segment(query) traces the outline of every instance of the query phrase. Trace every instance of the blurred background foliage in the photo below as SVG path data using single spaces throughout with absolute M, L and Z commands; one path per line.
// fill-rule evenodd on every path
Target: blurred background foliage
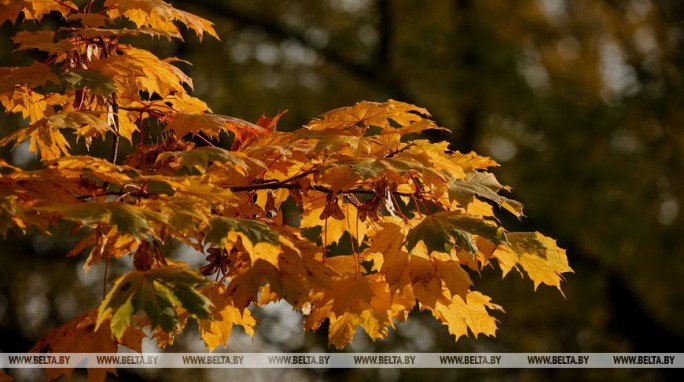
M 222 41 L 185 36 L 186 43 L 146 40 L 139 42 L 161 56 L 177 56 L 194 64 L 182 67 L 195 79 L 195 93 L 216 112 L 252 120 L 288 109 L 280 129 L 295 129 L 322 112 L 363 100 L 380 101 L 393 98 L 428 108 L 439 125 L 449 128 L 453 133 L 428 137 L 449 140 L 453 149 L 492 156 L 503 166 L 495 171 L 502 182 L 514 186 L 512 196 L 525 203 L 527 219 L 506 222 L 513 230 L 538 230 L 559 240 L 575 270 L 564 285 L 565 297 L 552 288 L 541 287 L 535 294 L 531 283 L 511 273 L 502 281 L 500 272 L 492 268 L 477 276 L 482 290 L 505 308 L 497 337 L 455 340 L 429 316 L 418 312 L 383 341 L 372 343 L 360 332 L 348 351 L 381 352 L 684 352 L 684 294 L 681 289 L 684 278 L 684 155 L 684 2 L 673 0 L 438 0 L 427 2 L 400 0 L 247 1 L 199 0 L 172 3 L 214 21 Z M 64 255 L 73 241 L 67 229 L 62 237 L 8 236 L 0 247 L 0 352 L 25 351 L 46 331 L 99 303 L 102 269 L 81 273 L 82 259 L 67 259 Z M 655 370 L 358 370 L 120 370 L 120 380 L 219 380 L 228 377 L 249 377 L 255 380 L 466 380 L 473 379 L 526 381 L 563 380 L 671 380 L 678 374 Z M 299 318 L 285 305 L 273 305 L 255 310 L 262 321 L 254 340 L 236 332 L 227 351 L 328 351 L 325 333 L 301 333 Z M 10 37 L 13 27 L 7 22 L 1 28 L 0 59 L 3 65 L 26 63 L 27 56 L 12 52 Z M 168 351 L 204 351 L 193 333 L 181 337 Z M 0 154 L 23 166 L 32 166 L 24 146 L 10 152 L 5 148 Z M 14 117 L 0 116 L 3 136 L 21 121 Z M 40 377 L 40 373 L 14 371 L 20 380 Z

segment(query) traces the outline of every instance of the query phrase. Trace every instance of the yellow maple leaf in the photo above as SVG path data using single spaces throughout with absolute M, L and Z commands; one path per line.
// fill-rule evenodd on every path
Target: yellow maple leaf
M 346 313 L 338 317 L 336 316 L 330 318 L 330 323 L 328 337 L 329 343 L 340 349 L 343 348 L 352 341 L 357 328 L 360 322 L 360 318 L 358 314 Z
M 343 107 L 324 113 L 320 119 L 315 119 L 306 126 L 312 130 L 320 130 L 333 129 L 340 130 L 355 127 L 363 127 L 376 126 L 384 129 L 391 128 L 393 122 L 402 126 L 406 126 L 424 119 L 418 114 L 429 115 L 425 109 L 401 102 L 391 100 L 381 103 L 364 101 L 350 107 Z M 436 125 L 428 123 L 430 127 L 434 126 L 436 129 Z
M 361 178 L 350 167 L 344 166 L 336 166 L 336 165 L 322 171 L 319 181 L 324 184 L 330 187 L 331 190 L 335 193 L 343 190 L 347 190 L 354 187 Z
M 355 278 L 342 279 L 334 281 L 330 290 L 326 290 L 318 299 L 314 299 L 314 309 L 305 322 L 305 327 L 316 328 L 324 318 L 330 319 L 329 343 L 341 349 L 350 343 L 358 327 L 362 328 L 373 341 L 387 336 L 389 328 L 394 328 L 393 318 L 397 318 L 400 322 L 405 320 L 407 314 L 413 308 L 415 301 L 411 295 L 407 295 L 405 290 L 398 294 L 391 294 L 387 284 L 378 273 Z M 358 299 L 355 303 L 347 296 L 356 293 Z M 336 305 L 339 299 L 347 300 L 348 304 Z
M 210 319 L 203 319 L 199 321 L 199 328 L 201 337 L 210 351 L 214 350 L 219 346 L 225 346 L 229 339 L 234 325 L 238 325 L 242 326 L 246 333 L 252 336 L 254 333 L 255 319 L 247 308 L 239 308 L 234 305 L 232 299 L 226 292 L 226 286 L 215 284 L 208 287 L 202 288 L 201 291 L 214 305 Z
M 465 298 L 469 291 L 472 282 L 467 272 L 464 270 L 459 261 L 452 260 L 449 255 L 437 252 L 433 252 L 431 259 L 435 268 L 435 270 L 445 287 L 451 292 L 452 296 L 456 296 L 457 295 Z
M 24 85 L 16 88 L 12 93 L 0 94 L 0 101 L 7 111 L 8 112 L 17 113 L 21 113 L 22 117 L 29 120 L 30 123 L 35 123 L 44 118 L 49 106 L 45 96 L 37 92 L 33 91 Z
M 535 289 L 542 283 L 547 285 L 554 286 L 560 290 L 560 283 L 562 279 L 562 273 L 573 272 L 569 266 L 565 250 L 558 247 L 555 241 L 537 232 L 531 233 L 518 233 L 514 232 L 506 234 L 511 245 L 501 245 L 493 252 L 493 257 L 497 259 L 504 276 L 512 269 L 520 266 L 533 281 Z
M 119 341 L 114 339 L 108 323 L 96 330 L 97 310 L 92 310 L 66 323 L 43 336 L 33 347 L 30 352 L 42 353 L 46 352 L 55 353 L 116 353 L 119 343 L 139 352 L 142 352 L 142 339 L 146 337 L 140 330 L 133 327 L 127 328 Z M 115 369 L 111 368 L 87 368 L 89 382 L 99 382 L 104 381 L 108 372 L 115 374 Z M 52 368 L 46 370 L 48 380 L 52 380 L 64 375 L 70 378 L 74 369 L 64 368 Z
M 43 16 L 51 12 L 56 11 L 60 13 L 64 17 L 70 13 L 78 10 L 78 7 L 73 2 L 69 1 L 41 0 L 31 0 L 29 1 L 24 1 L 25 5 L 24 13 L 27 19 L 39 19 Z
M 48 118 L 44 118 L 33 124 L 17 131 L 0 140 L 0 145 L 4 145 L 15 140 L 18 144 L 30 138 L 29 151 L 33 153 L 39 153 L 43 161 L 56 159 L 69 153 L 70 146 L 66 139 L 60 130 L 60 125 L 53 124 L 53 120 L 59 120 L 61 116 L 53 116 Z
M 62 1 L 48 0 L 0 0 L 0 24 L 7 20 L 14 22 L 22 12 L 26 20 L 39 20 L 45 15 L 54 11 L 59 12 L 64 18 L 70 13 L 78 10 L 77 6 L 72 2 L 67 0 Z
M 434 308 L 429 308 L 434 316 L 447 326 L 450 334 L 454 335 L 458 341 L 459 337 L 468 335 L 468 329 L 477 337 L 481 334 L 489 336 L 494 336 L 497 328 L 496 323 L 496 319 L 489 314 L 488 310 L 503 310 L 501 307 L 491 302 L 490 298 L 478 292 L 472 291 L 468 293 L 465 299 L 459 296 L 450 297 L 450 292 L 445 288 L 442 295 L 436 304 Z
M 442 282 L 422 240 L 410 253 L 411 254 L 408 265 L 410 279 L 414 294 L 416 298 L 422 305 L 434 307 L 442 292 Z
M 219 38 L 214 29 L 212 23 L 205 19 L 187 12 L 173 8 L 172 5 L 160 0 L 105 0 L 105 7 L 108 9 L 107 14 L 113 18 L 124 16 L 133 22 L 139 27 L 149 27 L 170 32 L 176 37 L 180 38 L 180 34 L 178 29 L 173 23 L 173 21 L 179 21 L 195 32 L 200 40 L 203 38 L 203 34 L 206 33 L 218 39 Z
M 98 114 L 90 112 L 60 112 L 41 119 L 29 126 L 21 129 L 7 136 L 0 141 L 0 145 L 4 145 L 15 140 L 17 145 L 29 138 L 30 140 L 29 150 L 33 153 L 40 152 L 42 160 L 51 160 L 56 159 L 64 155 L 68 155 L 70 146 L 60 130 L 67 129 L 73 130 L 77 136 L 85 139 L 89 145 L 93 137 L 103 137 L 109 131 L 109 127 L 106 122 L 102 120 Z M 31 118 L 39 117 L 38 115 L 31 116 Z
M 162 97 L 166 97 L 172 94 L 185 92 L 184 83 L 192 89 L 192 79 L 166 60 L 161 60 L 153 54 L 145 50 L 119 44 L 118 50 L 121 54 L 93 60 L 91 64 L 92 69 L 114 80 L 117 87 L 117 93 L 123 97 L 136 99 L 140 91 L 155 93 Z
M 358 209 L 349 203 L 343 202 L 340 207 L 341 211 L 345 216 L 341 219 L 330 218 L 320 219 L 326 205 L 326 200 L 325 195 L 317 192 L 310 192 L 309 207 L 303 212 L 300 228 L 305 228 L 322 227 L 321 238 L 325 245 L 338 242 L 345 232 L 348 232 L 357 242 L 360 246 L 369 230 L 368 222 L 363 222 L 358 219 Z
M 392 293 L 405 285 L 410 284 L 409 269 L 409 254 L 402 248 L 408 228 L 396 218 L 393 219 L 389 218 L 379 225 L 381 229 L 371 236 L 370 240 L 371 246 L 365 251 L 373 253 L 373 252 L 382 254 L 382 262 L 380 265 L 380 271 L 385 277 L 385 279 Z

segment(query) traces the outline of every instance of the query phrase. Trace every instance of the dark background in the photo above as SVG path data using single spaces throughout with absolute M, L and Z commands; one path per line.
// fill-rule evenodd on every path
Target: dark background
M 185 33 L 186 43 L 142 39 L 143 45 L 163 57 L 176 56 L 194 63 L 182 67 L 195 79 L 195 95 L 207 102 L 214 112 L 252 120 L 289 109 L 279 128 L 293 130 L 324 111 L 364 100 L 381 101 L 392 98 L 428 108 L 439 125 L 449 128 L 453 133 L 429 138 L 450 140 L 453 148 L 491 156 L 503 165 L 494 171 L 501 181 L 513 187 L 512 196 L 525 204 L 526 218 L 520 222 L 501 215 L 510 230 L 537 230 L 558 239 L 575 271 L 564 284 L 565 298 L 556 289 L 542 286 L 534 293 L 532 282 L 513 273 L 502 280 L 500 270 L 486 269 L 474 283 L 504 309 L 497 338 L 462 338 L 457 342 L 434 319 L 418 311 L 385 340 L 372 343 L 360 332 L 348 351 L 439 352 L 683 352 L 684 203 L 684 1 L 519 0 L 441 0 L 425 2 L 391 0 L 255 1 L 173 1 L 174 5 L 214 21 L 221 41 L 208 38 L 201 42 L 191 33 Z M 0 243 L 0 352 L 23 352 L 51 328 L 98 304 L 102 270 L 94 269 L 84 276 L 80 268 L 83 259 L 67 259 L 64 255 L 72 240 L 65 236 L 9 236 Z M 121 380 L 220 380 L 229 377 L 262 380 L 459 380 L 482 379 L 494 381 L 599 380 L 673 380 L 677 374 L 654 370 L 365 370 L 121 370 Z M 253 340 L 236 331 L 227 351 L 328 351 L 325 332 L 302 334 L 297 316 L 285 305 L 255 311 L 262 321 Z M 0 60 L 5 65 L 26 64 L 27 56 L 11 52 L 11 24 L 1 27 Z M 203 351 L 193 327 L 169 351 Z M 33 163 L 23 147 L 11 152 L 4 148 L 0 155 L 28 168 Z M 0 116 L 1 136 L 20 124 L 16 117 Z M 19 380 L 40 378 L 41 372 L 14 371 Z

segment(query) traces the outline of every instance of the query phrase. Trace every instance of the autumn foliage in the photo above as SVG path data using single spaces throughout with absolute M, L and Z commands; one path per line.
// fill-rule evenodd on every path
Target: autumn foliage
M 29 142 L 30 151 L 38 154 L 43 166 L 30 172 L 0 160 L 0 233 L 33 229 L 48 235 L 62 224 L 70 224 L 81 239 L 67 255 L 85 257 L 84 270 L 132 256 L 133 269 L 113 280 L 104 273 L 108 291 L 96 311 L 89 311 L 47 334 L 32 350 L 58 352 L 115 352 L 118 343 L 139 351 L 146 327 L 161 347 L 168 345 L 192 317 L 209 351 L 225 345 L 235 324 L 252 334 L 257 323 L 249 309 L 283 299 L 304 315 L 303 328 L 314 331 L 329 319 L 329 343 L 340 348 L 350 343 L 359 326 L 373 339 L 383 338 L 416 307 L 430 311 L 457 339 L 464 335 L 495 335 L 496 321 L 491 312 L 502 308 L 474 288 L 472 276 L 494 263 L 506 274 L 513 269 L 526 272 L 536 286 L 542 283 L 560 288 L 563 272 L 571 272 L 564 252 L 553 240 L 538 233 L 508 232 L 493 214 L 498 207 L 522 218 L 522 204 L 500 194 L 506 190 L 488 170 L 497 164 L 487 157 L 450 151 L 445 143 L 417 139 L 423 130 L 439 128 L 424 109 L 398 101 L 362 102 L 325 113 L 297 130 L 283 133 L 276 128 L 282 114 L 252 122 L 213 113 L 205 103 L 189 94 L 193 81 L 176 65 L 178 58 L 162 58 L 123 42 L 130 35 L 144 35 L 161 38 L 181 38 L 178 25 L 197 33 L 218 38 L 210 22 L 158 0 L 107 0 L 78 6 L 70 1 L 0 0 L 0 22 L 39 21 L 45 16 L 59 14 L 64 24 L 57 30 L 20 31 L 12 38 L 18 50 L 42 54 L 44 60 L 20 67 L 0 68 L 0 101 L 7 113 L 19 113 L 28 123 L 14 132 L 3 127 L 2 146 Z M 164 248 L 173 241 L 194 248 L 205 261 L 197 270 L 171 258 Z M 89 147 L 94 140 L 106 141 L 111 149 L 106 157 L 71 154 L 79 147 Z M 126 156 L 120 155 L 120 140 L 131 141 L 135 151 Z M 51 370 L 53 376 L 72 371 Z

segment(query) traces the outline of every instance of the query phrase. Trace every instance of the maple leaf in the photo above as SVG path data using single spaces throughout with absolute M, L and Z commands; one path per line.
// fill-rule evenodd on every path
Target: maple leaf
M 38 62 L 35 62 L 29 66 L 17 67 L 0 67 L 0 93 L 6 93 L 11 91 L 18 85 L 25 84 L 31 89 L 44 85 L 49 82 L 59 84 L 60 82 L 59 78 L 52 72 L 49 66 Z
M 464 169 L 464 171 L 469 172 L 473 172 L 477 170 L 485 170 L 491 167 L 498 166 L 498 163 L 492 159 L 488 157 L 481 156 L 475 153 L 476 152 L 462 153 L 457 151 L 450 154 L 449 158 Z
M 555 241 L 537 232 L 531 233 L 523 233 L 516 232 L 507 234 L 510 245 L 500 245 L 496 250 L 493 255 L 498 261 L 505 276 L 510 270 L 519 266 L 525 271 L 533 282 L 535 289 L 542 283 L 551 286 L 557 287 L 561 293 L 560 283 L 562 279 L 562 273 L 571 272 L 564 250 L 558 247 Z
M 406 238 L 406 245 L 410 252 L 419 241 L 423 241 L 427 247 L 428 252 L 436 251 L 450 254 L 452 247 L 463 248 L 474 255 L 478 250 L 472 235 L 478 235 L 496 244 L 507 243 L 505 231 L 494 222 L 478 217 L 464 215 L 458 212 L 450 211 L 442 211 L 426 217 L 421 222 L 410 230 Z
M 267 134 L 268 130 L 260 126 L 237 118 L 213 114 L 187 113 L 176 113 L 173 117 L 173 121 L 167 125 L 167 130 L 172 130 L 179 139 L 188 134 L 197 134 L 201 132 L 212 138 L 217 138 L 223 132 L 231 132 L 235 135 L 237 140 L 241 140 L 249 136 L 255 136 Z
M 108 125 L 97 113 L 87 112 L 67 112 L 55 114 L 40 120 L 34 124 L 17 131 L 0 140 L 0 145 L 4 145 L 15 140 L 17 145 L 29 138 L 30 142 L 29 150 L 34 153 L 40 152 L 42 160 L 50 160 L 58 158 L 69 153 L 69 145 L 60 130 L 65 129 L 69 129 L 73 130 L 77 136 L 85 138 L 86 142 L 90 142 L 92 138 L 96 136 L 103 137 L 109 129 Z
M 40 31 L 21 31 L 15 34 L 12 38 L 13 42 L 20 46 L 16 49 L 20 51 L 34 49 L 44 51 L 50 54 L 59 54 L 71 50 L 73 47 L 72 43 L 68 40 L 61 40 L 54 42 L 55 31 L 42 30 Z
M 448 289 L 452 296 L 460 296 L 465 299 L 472 284 L 472 282 L 469 275 L 461 265 L 459 261 L 453 260 L 447 255 L 435 252 L 431 259 L 438 278 L 442 280 L 442 284 Z
M 277 259 L 276 265 L 266 263 L 262 260 L 254 261 L 262 273 L 262 279 L 268 283 L 261 287 L 261 296 L 259 300 L 260 305 L 284 299 L 296 309 L 301 309 L 310 302 L 311 296 L 329 288 L 333 277 L 339 277 L 340 270 L 329 263 L 321 262 L 320 249 L 309 241 L 302 238 L 290 227 L 282 227 L 278 229 L 282 243 L 281 252 Z M 263 262 L 267 266 L 260 266 Z
M 241 152 L 229 151 L 219 147 L 199 147 L 188 151 L 178 152 L 163 152 L 156 158 L 156 163 L 164 162 L 174 160 L 191 169 L 195 168 L 203 173 L 207 170 L 210 164 L 214 162 L 228 164 L 231 168 L 235 169 L 243 175 L 247 175 L 249 169 L 254 162 L 245 154 Z
M 443 142 L 433 143 L 426 140 L 414 140 L 400 148 L 394 149 L 394 152 L 398 152 L 400 156 L 408 156 L 421 163 L 421 168 L 423 171 L 423 179 L 426 180 L 426 177 L 435 177 L 439 180 L 430 183 L 434 185 L 445 183 L 445 179 L 461 179 L 466 177 L 463 167 L 457 162 L 444 154 L 448 151 L 448 142 Z
M 222 217 L 214 218 L 210 223 L 210 228 L 204 241 L 218 245 L 223 248 L 231 248 L 240 240 L 241 245 L 243 245 L 254 261 L 261 259 L 265 260 L 270 263 L 277 266 L 278 262 L 278 256 L 280 253 L 278 233 L 271 230 L 266 224 L 256 221 L 238 218 Z
M 372 252 L 381 253 L 383 256 L 380 272 L 384 274 L 388 285 L 392 293 L 410 282 L 409 277 L 408 265 L 409 261 L 409 254 L 402 249 L 405 235 L 402 226 L 393 222 L 382 222 L 380 225 L 381 229 L 370 238 L 371 245 L 366 252 Z
M 343 348 L 352 342 L 356 329 L 359 325 L 361 320 L 358 314 L 349 314 L 345 313 L 338 317 L 336 316 L 330 319 L 328 342 L 339 349 Z
M 0 24 L 8 20 L 14 22 L 22 12 L 27 20 L 39 20 L 45 15 L 53 11 L 57 11 L 64 17 L 71 12 L 79 10 L 73 2 L 65 0 L 64 1 L 44 0 L 2 0 L 0 3 Z
M 113 79 L 119 91 L 124 95 L 135 96 L 141 91 L 145 91 L 151 94 L 155 93 L 163 97 L 178 92 L 184 92 L 183 83 L 192 88 L 192 80 L 179 69 L 168 62 L 160 59 L 148 51 L 132 47 L 120 46 L 119 50 L 122 54 L 93 60 L 91 64 L 92 69 L 109 78 Z
M 422 163 L 414 158 L 408 157 L 398 157 L 382 159 L 371 157 L 365 158 L 356 158 L 344 160 L 340 160 L 336 163 L 341 166 L 348 166 L 359 176 L 364 180 L 372 178 L 376 178 L 384 175 L 389 178 L 394 180 L 401 179 L 400 174 L 409 172 L 419 170 L 423 167 Z
M 424 120 L 420 115 L 429 115 L 427 110 L 405 103 L 392 100 L 387 101 L 389 102 L 381 103 L 362 101 L 351 107 L 345 107 L 333 110 L 323 114 L 322 118 L 313 120 L 306 126 L 310 129 L 315 130 L 336 129 L 340 130 L 358 126 L 363 127 L 376 126 L 385 129 L 392 127 L 392 123 L 396 123 L 401 126 L 406 126 L 419 121 Z M 420 130 L 428 128 L 438 128 L 433 122 L 429 121 L 427 127 L 422 125 Z
M 87 88 L 91 93 L 105 97 L 109 96 L 112 92 L 116 90 L 116 85 L 112 79 L 98 72 L 81 70 L 82 71 L 73 71 L 65 73 L 61 78 L 75 89 Z
M 62 157 L 45 164 L 55 171 L 65 177 L 78 178 L 86 173 L 104 182 L 116 184 L 120 186 L 126 183 L 132 182 L 134 177 L 139 175 L 137 170 L 127 166 L 120 166 L 103 159 L 86 156 L 75 155 L 77 156 L 70 156 Z
M 449 196 L 452 200 L 457 201 L 461 206 L 466 207 L 473 202 L 475 196 L 495 202 L 518 217 L 522 216 L 522 204 L 514 200 L 502 196 L 497 193 L 504 188 L 491 173 L 472 172 L 468 173 L 467 180 L 455 179 L 448 184 Z
M 31 0 L 29 1 L 24 1 L 25 5 L 24 12 L 25 17 L 30 20 L 33 19 L 39 19 L 43 16 L 51 12 L 56 11 L 60 13 L 64 17 L 70 13 L 78 10 L 78 7 L 73 2 L 69 1 L 41 0 Z
M 249 266 L 245 267 L 237 267 L 231 274 L 231 279 L 226 292 L 232 299 L 234 306 L 240 309 L 247 308 L 252 301 L 257 301 L 257 294 L 262 286 L 266 283 L 269 277 L 276 268 L 270 263 L 262 259 L 258 259 Z
M 213 351 L 219 346 L 225 346 L 229 339 L 234 325 L 238 325 L 242 326 L 246 333 L 252 336 L 254 332 L 256 321 L 248 309 L 244 308 L 240 309 L 234 306 L 232 299 L 226 292 L 225 286 L 215 284 L 208 287 L 201 288 L 201 292 L 210 300 L 213 305 L 211 316 L 207 319 L 199 319 L 199 325 L 200 335 L 205 343 L 209 351 Z
M 452 298 L 448 298 L 449 292 L 445 289 L 442 296 L 437 302 L 435 308 L 429 308 L 434 316 L 447 326 L 450 334 L 454 335 L 458 341 L 459 337 L 468 335 L 468 331 L 473 333 L 477 338 L 481 333 L 488 336 L 494 336 L 497 328 L 496 323 L 496 319 L 489 315 L 488 309 L 504 311 L 500 306 L 492 303 L 490 298 L 478 292 L 469 292 L 465 299 L 457 295 Z
M 310 203 L 310 208 L 304 211 L 300 224 L 300 228 L 305 228 L 322 227 L 324 231 L 323 233 L 324 245 L 335 243 L 339 241 L 344 233 L 348 232 L 352 237 L 356 239 L 357 243 L 361 244 L 369 229 L 367 223 L 359 221 L 357 208 L 349 203 L 344 203 L 339 207 L 344 216 L 342 219 L 326 218 L 320 219 L 327 204 L 324 198 L 316 198 L 314 192 L 310 193 L 313 198 Z
M 0 94 L 0 101 L 5 108 L 7 112 L 21 113 L 23 118 L 28 119 L 30 123 L 35 123 L 44 118 L 49 108 L 48 97 L 30 89 L 26 85 L 15 88 L 11 94 Z
M 318 327 L 326 317 L 331 321 L 328 335 L 329 343 L 340 349 L 349 344 L 353 338 L 356 328 L 360 326 L 373 340 L 386 337 L 388 333 L 388 328 L 394 328 L 393 318 L 400 316 L 413 308 L 413 302 L 406 303 L 393 299 L 394 294 L 390 293 L 388 285 L 377 274 L 360 277 L 344 278 L 333 281 L 330 288 L 323 291 L 314 298 L 312 311 L 306 320 L 305 327 L 312 329 Z
M 147 26 L 158 29 L 167 31 L 171 33 L 176 37 L 180 38 L 180 33 L 172 21 L 179 21 L 195 32 L 200 40 L 202 39 L 204 32 L 218 39 L 219 38 L 214 29 L 212 23 L 207 20 L 184 11 L 178 10 L 174 8 L 169 4 L 161 0 L 105 0 L 105 6 L 108 10 L 107 13 L 110 17 L 115 18 L 122 15 L 135 23 L 139 27 Z
M 18 144 L 30 138 L 29 151 L 33 153 L 40 152 L 41 160 L 52 160 L 58 158 L 63 155 L 68 154 L 70 146 L 61 132 L 51 124 L 49 119 L 43 119 L 28 127 L 22 129 L 0 140 L 0 144 L 6 144 L 15 140 Z
M 84 202 L 78 204 L 55 206 L 46 206 L 37 208 L 37 210 L 44 212 L 52 213 L 64 219 L 84 224 L 97 224 L 106 223 L 117 228 L 117 230 L 123 234 L 130 235 L 139 239 L 144 237 L 151 229 L 150 222 L 164 222 L 164 217 L 157 213 L 135 206 L 123 203 L 115 202 L 108 202 L 96 204 Z
M 416 298 L 423 306 L 434 307 L 438 299 L 441 295 L 442 289 L 442 282 L 424 244 L 421 242 L 412 252 L 408 262 L 408 270 L 413 291 Z
M 334 193 L 354 187 L 361 178 L 351 167 L 347 166 L 332 165 L 326 169 L 322 169 L 319 179 L 320 182 L 329 186 Z
M 208 175 L 200 176 L 170 177 L 156 175 L 140 176 L 140 181 L 147 182 L 148 187 L 160 186 L 161 190 L 156 191 L 160 194 L 167 193 L 176 196 L 188 196 L 212 203 L 217 203 L 226 202 L 233 199 L 233 193 L 228 189 L 220 187 L 212 182 L 212 176 Z
M 107 324 L 98 329 L 96 325 L 97 319 L 97 310 L 92 310 L 60 326 L 43 336 L 32 348 L 29 352 L 42 353 L 117 353 L 119 343 L 139 352 L 142 352 L 142 339 L 146 337 L 143 332 L 132 327 L 127 327 L 118 339 L 113 338 L 112 333 Z M 87 368 L 89 382 L 100 382 L 105 380 L 107 373 L 117 374 L 114 368 Z M 48 380 L 56 379 L 63 374 L 70 379 L 74 369 L 64 368 L 45 369 Z
M 196 319 L 209 318 L 211 302 L 203 295 L 197 291 L 194 287 L 207 283 L 205 279 L 190 271 L 184 269 L 168 267 L 162 267 L 143 272 L 135 271 L 127 273 L 118 279 L 98 308 L 97 323 L 97 328 L 101 327 L 104 321 L 111 318 L 111 329 L 114 336 L 119 340 L 124 334 L 126 329 L 130 326 L 131 318 L 136 312 L 142 309 L 150 317 L 152 329 L 159 326 L 166 331 L 172 331 L 178 324 L 178 315 L 174 307 L 181 307 Z

